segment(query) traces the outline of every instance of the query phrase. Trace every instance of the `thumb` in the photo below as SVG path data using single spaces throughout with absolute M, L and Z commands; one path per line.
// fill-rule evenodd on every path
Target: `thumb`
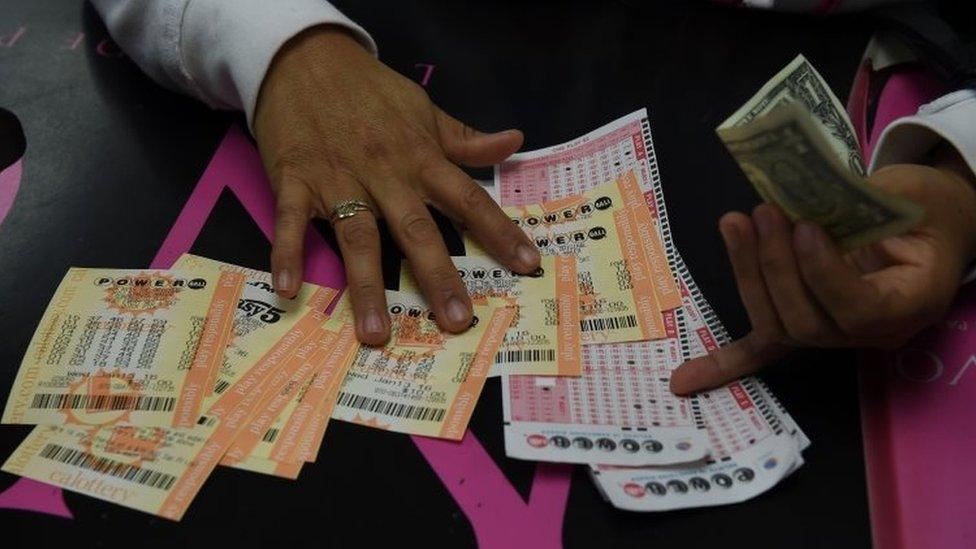
M 484 167 L 499 163 L 515 152 L 523 145 L 523 134 L 518 130 L 513 129 L 494 133 L 484 133 L 474 129 L 445 113 L 441 109 L 436 109 L 436 119 L 439 141 L 447 158 L 453 162 L 470 167 Z

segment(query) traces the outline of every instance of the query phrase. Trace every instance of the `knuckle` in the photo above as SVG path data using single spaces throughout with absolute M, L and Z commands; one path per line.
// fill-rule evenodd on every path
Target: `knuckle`
M 784 271 L 784 262 L 779 253 L 778 255 L 767 250 L 763 250 L 759 255 L 759 263 L 763 272 L 774 273 L 780 273 Z
M 806 343 L 816 343 L 824 341 L 825 331 L 822 325 L 815 319 L 803 316 L 801 317 L 796 317 L 788 321 L 786 328 L 789 337 L 796 341 Z
M 862 337 L 871 333 L 875 326 L 875 322 L 865 314 L 851 309 L 839 312 L 836 316 L 835 321 L 842 332 L 846 335 L 854 337 Z
M 429 245 L 435 243 L 440 236 L 439 230 L 434 222 L 426 212 L 413 211 L 407 213 L 401 218 L 399 226 L 406 241 L 412 245 L 419 246 Z
M 320 146 L 313 142 L 301 140 L 288 145 L 276 154 L 270 164 L 268 170 L 270 178 L 278 183 L 290 179 L 301 179 L 301 175 L 314 159 L 319 158 L 321 153 Z
M 340 232 L 341 243 L 345 249 L 352 253 L 364 253 L 371 252 L 376 249 L 379 238 L 379 232 L 375 222 L 362 216 L 354 216 L 350 218 L 342 221 L 342 229 Z
M 456 286 L 460 285 L 460 279 L 456 270 L 453 266 L 437 266 L 427 270 L 426 277 L 431 285 L 437 288 L 444 290 L 446 292 L 455 289 Z
M 475 214 L 481 214 L 494 207 L 494 201 L 484 188 L 475 183 L 468 183 L 462 191 L 462 203 L 464 208 L 468 211 Z M 506 226 L 511 224 L 506 222 Z
M 350 277 L 349 284 L 351 292 L 354 296 L 359 305 L 375 304 L 379 304 L 384 294 L 384 286 L 372 277 L 359 275 L 361 276 Z

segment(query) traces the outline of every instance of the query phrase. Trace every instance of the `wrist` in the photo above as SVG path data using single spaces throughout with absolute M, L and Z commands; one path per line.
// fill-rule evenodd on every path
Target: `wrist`
M 373 60 L 373 55 L 360 41 L 356 34 L 345 26 L 332 24 L 323 24 L 308 28 L 286 41 L 274 56 L 260 87 L 254 114 L 254 128 L 256 137 L 272 116 L 273 107 L 279 99 L 295 98 L 294 86 L 304 86 L 314 77 L 313 73 L 336 70 L 341 65 L 353 64 L 360 56 Z

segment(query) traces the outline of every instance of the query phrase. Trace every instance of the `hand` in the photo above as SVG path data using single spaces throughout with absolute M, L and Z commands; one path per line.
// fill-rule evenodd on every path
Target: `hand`
M 262 85 L 254 118 L 255 137 L 277 199 L 275 232 L 271 260 L 275 290 L 284 297 L 294 297 L 303 278 L 303 239 L 311 217 L 328 218 L 337 202 L 352 199 L 363 200 L 387 220 L 393 237 L 411 264 L 418 281 L 442 329 L 457 333 L 471 325 L 471 302 L 451 260 L 438 228 L 426 208 L 429 203 L 469 228 L 476 239 L 505 266 L 519 273 L 530 273 L 539 266 L 539 252 L 478 184 L 471 180 L 455 163 L 476 167 L 497 164 L 520 148 L 524 137 L 517 129 L 487 135 L 473 130 L 435 107 L 421 87 L 383 65 L 342 29 L 327 26 L 310 29 L 292 39 L 276 56 Z M 368 212 L 336 222 L 335 231 L 344 262 L 359 340 L 369 344 L 382 344 L 389 336 L 390 325 L 386 307 L 376 218 Z
M 914 200 L 925 208 L 925 219 L 916 229 L 843 255 L 819 226 L 804 221 L 793 226 L 775 205 L 758 205 L 751 218 L 743 213 L 728 213 L 720 221 L 719 228 L 726 244 L 740 294 L 753 328 L 747 336 L 708 355 L 686 362 L 672 374 L 671 389 L 679 395 L 712 388 L 755 371 L 799 346 L 895 348 L 925 327 L 941 318 L 958 290 L 963 273 L 976 257 L 976 190 L 963 174 L 972 175 L 960 161 L 952 163 L 961 170 L 913 165 L 899 165 L 883 168 L 868 178 L 871 183 Z

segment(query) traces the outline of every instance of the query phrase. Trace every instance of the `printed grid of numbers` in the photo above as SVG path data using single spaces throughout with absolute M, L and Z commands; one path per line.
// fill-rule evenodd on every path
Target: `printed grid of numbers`
M 557 147 L 537 158 L 516 161 L 502 166 L 499 192 L 503 204 L 524 204 L 554 199 L 583 192 L 630 169 L 637 169 L 651 209 L 658 217 L 672 268 L 676 270 L 683 294 L 683 311 L 688 317 L 690 336 L 681 342 L 681 353 L 685 359 L 705 354 L 728 339 L 711 309 L 704 300 L 673 245 L 658 180 L 647 118 L 630 118 L 624 124 L 602 135 L 591 135 Z M 706 393 L 699 400 L 715 459 L 720 459 L 749 447 L 776 433 L 768 418 L 759 414 L 754 401 L 744 408 L 727 387 Z M 609 377 L 607 364 L 624 364 L 629 360 L 621 355 L 633 351 L 635 344 L 601 346 L 584 349 L 584 378 L 592 377 L 598 387 L 586 386 L 585 399 L 579 394 L 566 398 L 575 391 L 560 391 L 562 410 L 585 409 L 608 401 L 604 399 L 614 396 L 624 403 L 629 391 L 618 384 L 630 381 L 619 372 L 620 366 Z M 648 391 L 647 399 L 655 404 L 678 400 L 673 397 L 667 387 L 668 370 L 654 383 L 653 374 L 646 383 L 638 384 L 641 388 L 656 387 L 658 391 Z M 673 409 L 673 403 L 653 407 L 654 412 L 641 410 L 631 416 L 652 424 Z M 587 423 L 572 414 L 565 414 L 557 420 Z M 622 415 L 632 410 L 623 405 L 616 407 Z M 647 364 L 648 357 L 638 356 L 634 362 Z M 599 413 L 591 412 L 587 418 L 599 417 Z M 610 410 L 603 410 L 605 417 L 611 417 Z M 646 156 L 652 157 L 648 163 L 641 162 Z M 612 382 L 616 389 L 605 386 Z M 595 363 L 596 369 L 586 368 Z

